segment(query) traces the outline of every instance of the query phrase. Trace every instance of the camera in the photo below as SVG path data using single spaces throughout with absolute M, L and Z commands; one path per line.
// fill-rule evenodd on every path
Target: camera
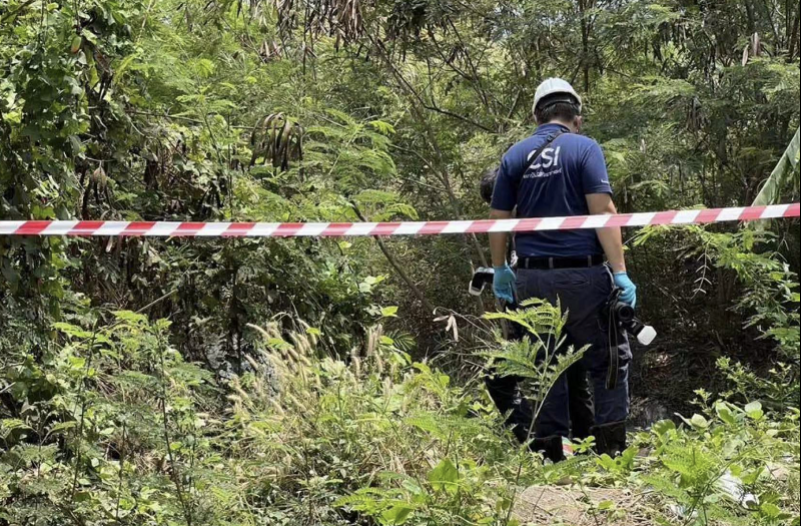
M 654 327 L 645 324 L 637 317 L 635 309 L 631 306 L 620 301 L 620 292 L 619 290 L 614 293 L 609 306 L 610 312 L 618 326 L 637 339 L 639 343 L 645 346 L 649 346 L 654 342 L 658 335 Z

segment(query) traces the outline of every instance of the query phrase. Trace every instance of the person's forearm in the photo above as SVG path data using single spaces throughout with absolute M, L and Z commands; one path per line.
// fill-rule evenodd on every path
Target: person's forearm
M 601 229 L 597 231 L 598 237 L 608 260 L 610 266 L 615 273 L 627 271 L 625 259 L 623 241 L 621 228 L 617 227 Z
M 490 244 L 492 259 L 493 267 L 501 267 L 507 263 L 508 235 L 507 233 L 490 233 Z M 491 220 L 506 220 L 512 218 L 512 213 L 493 209 L 490 216 Z
M 611 228 L 598 229 L 597 234 L 610 266 L 615 273 L 627 271 L 625 259 L 622 232 L 621 228 L 617 227 L 609 227 Z M 588 207 L 591 215 L 613 215 L 617 214 L 617 209 L 611 196 L 606 194 L 593 194 L 587 196 Z
M 492 262 L 494 267 L 501 267 L 507 263 L 508 237 L 507 233 L 490 233 L 490 245 L 492 257 Z

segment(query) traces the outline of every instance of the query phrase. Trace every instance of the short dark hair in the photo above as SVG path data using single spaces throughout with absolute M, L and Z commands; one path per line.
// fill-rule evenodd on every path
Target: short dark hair
M 571 122 L 581 115 L 580 107 L 578 103 L 574 103 L 566 101 L 562 101 L 549 103 L 546 98 L 538 107 L 535 112 L 535 116 L 539 124 L 546 124 L 557 120 L 568 123 Z
M 493 198 L 494 191 L 499 172 L 499 168 L 494 168 L 485 172 L 481 180 L 480 189 L 481 197 L 486 203 L 491 205 Z

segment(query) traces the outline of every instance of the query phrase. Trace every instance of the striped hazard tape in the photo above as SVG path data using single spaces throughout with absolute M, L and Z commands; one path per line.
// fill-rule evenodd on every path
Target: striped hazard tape
M 433 222 L 361 223 L 210 223 L 83 221 L 0 221 L 0 236 L 58 236 L 91 237 L 269 237 L 276 238 L 317 237 L 414 236 L 460 234 L 515 233 L 567 230 L 597 229 L 608 227 L 635 227 L 743 222 L 785 218 L 798 218 L 801 214 L 799 203 L 761 207 L 733 208 L 612 215 L 497 220 Z

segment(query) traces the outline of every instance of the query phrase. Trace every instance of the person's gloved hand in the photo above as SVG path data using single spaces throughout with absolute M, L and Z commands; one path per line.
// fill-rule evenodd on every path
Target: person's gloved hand
M 627 272 L 619 272 L 614 274 L 614 279 L 616 286 L 622 290 L 620 297 L 621 302 L 631 306 L 632 308 L 636 308 L 637 302 L 637 287 L 628 276 Z
M 500 300 L 504 301 L 509 304 L 513 304 L 515 301 L 515 290 L 516 276 L 514 272 L 508 264 L 506 264 L 500 267 L 495 267 L 493 289 L 495 296 Z

